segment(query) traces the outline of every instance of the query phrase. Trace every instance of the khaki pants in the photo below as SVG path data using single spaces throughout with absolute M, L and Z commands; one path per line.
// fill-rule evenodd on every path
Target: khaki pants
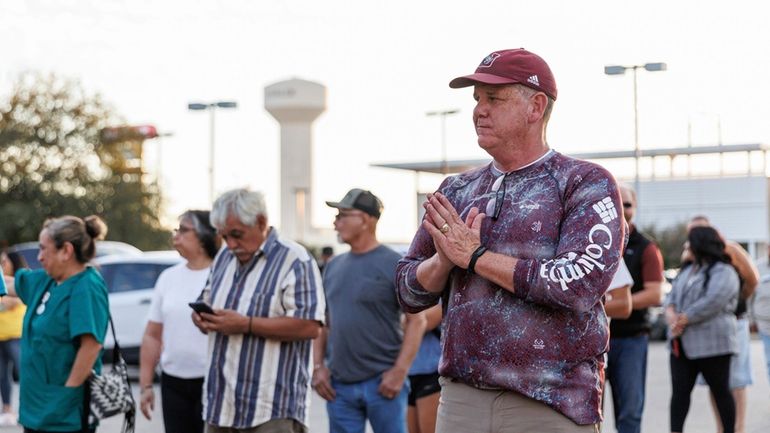
M 307 429 L 304 425 L 293 419 L 275 419 L 251 428 L 239 429 L 228 427 L 221 427 L 210 424 L 206 424 L 205 433 L 307 433 Z
M 490 433 L 575 432 L 594 433 L 598 432 L 598 425 L 579 425 L 555 410 L 542 403 L 514 392 L 495 390 L 483 390 L 441 377 L 440 382 L 442 386 L 436 429 L 436 433 Z

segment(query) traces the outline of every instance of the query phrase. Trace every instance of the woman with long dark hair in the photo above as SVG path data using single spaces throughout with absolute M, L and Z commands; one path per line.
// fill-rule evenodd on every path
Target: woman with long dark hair
M 710 227 L 693 227 L 689 232 L 687 245 L 692 261 L 685 264 L 679 274 L 665 303 L 665 312 L 668 323 L 671 352 L 670 361 L 672 392 L 670 407 L 670 424 L 672 432 L 682 432 L 686 416 L 689 410 L 690 398 L 698 373 L 702 373 L 715 399 L 725 433 L 734 433 L 735 405 L 729 386 L 730 357 L 737 350 L 735 309 L 739 288 L 739 279 L 726 254 L 724 241 L 716 230 Z
M 173 246 L 186 261 L 164 271 L 159 277 L 155 288 L 148 321 L 142 343 L 140 359 L 141 411 L 147 419 L 151 418 L 155 402 L 154 389 L 152 383 L 156 366 L 160 362 L 162 370 L 161 391 L 163 418 L 166 433 L 203 433 L 203 427 L 201 398 L 207 358 L 208 338 L 196 328 L 190 318 L 192 311 L 187 303 L 197 300 L 208 279 L 211 264 L 220 246 L 220 240 L 209 220 L 209 211 L 191 210 L 180 216 L 178 228 L 174 231 Z
M 47 220 L 39 236 L 40 249 L 38 257 L 43 269 L 17 271 L 14 279 L 6 278 L 9 293 L 17 295 L 28 307 L 25 315 L 21 342 L 19 422 L 27 433 L 60 432 L 81 432 L 84 415 L 84 384 L 93 370 L 101 371 L 101 353 L 109 319 L 109 308 L 107 287 L 99 272 L 88 264 L 95 254 L 95 241 L 103 239 L 108 228 L 98 216 L 92 216 L 82 219 L 71 215 Z

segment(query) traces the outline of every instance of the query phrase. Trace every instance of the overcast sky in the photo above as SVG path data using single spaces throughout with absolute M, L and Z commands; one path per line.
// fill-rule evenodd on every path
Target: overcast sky
M 369 163 L 439 159 L 441 155 L 440 119 L 425 116 L 426 111 L 459 107 L 460 113 L 446 119 L 448 158 L 485 157 L 477 147 L 470 117 L 473 105 L 470 89 L 450 90 L 446 83 L 456 76 L 471 73 L 483 57 L 497 49 L 524 47 L 541 55 L 551 65 L 560 91 L 548 132 L 549 145 L 563 153 L 633 149 L 632 76 L 605 76 L 604 65 L 667 62 L 669 71 L 638 74 L 641 148 L 686 146 L 689 122 L 694 144 L 717 144 L 720 123 L 723 143 L 770 143 L 770 112 L 765 105 L 770 94 L 769 27 L 761 2 L 738 0 L 730 2 L 696 1 L 490 1 L 294 1 L 4 0 L 0 2 L 0 95 L 7 96 L 12 82 L 21 71 L 36 70 L 79 78 L 88 90 L 101 93 L 130 124 L 151 123 L 174 137 L 146 142 L 148 169 L 154 171 L 160 146 L 161 170 L 170 218 L 189 208 L 208 207 L 208 115 L 187 110 L 188 101 L 236 100 L 240 108 L 217 113 L 216 191 L 247 185 L 265 191 L 274 224 L 278 222 L 278 125 L 263 108 L 263 87 L 291 76 L 320 82 L 328 88 L 328 109 L 314 125 L 314 225 L 330 227 L 334 214 L 322 201 L 340 199 L 350 187 L 370 188 L 386 202 L 379 232 L 384 240 L 409 241 L 416 227 L 415 178 L 411 173 L 369 167 Z M 432 191 L 441 178 L 422 176 L 419 188 Z

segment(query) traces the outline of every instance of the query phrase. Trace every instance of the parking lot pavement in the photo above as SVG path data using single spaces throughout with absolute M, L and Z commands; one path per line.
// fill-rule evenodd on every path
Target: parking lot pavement
M 642 433 L 669 432 L 669 405 L 671 388 L 668 361 L 669 353 L 665 342 L 652 342 L 649 350 L 645 409 L 642 420 Z M 754 383 L 747 390 L 747 400 L 746 433 L 770 433 L 770 386 L 765 365 L 762 343 L 755 336 L 751 343 L 751 360 Z M 709 400 L 708 387 L 697 385 L 692 394 L 690 410 L 685 423 L 685 432 L 704 433 L 716 432 L 716 425 Z M 611 396 L 608 391 L 606 398 L 604 432 L 615 432 L 612 410 Z
M 668 431 L 669 416 L 668 411 L 670 395 L 670 380 L 668 364 L 668 351 L 664 342 L 652 342 L 650 346 L 648 362 L 647 387 L 647 397 L 643 419 L 642 433 L 656 433 Z M 751 343 L 751 359 L 754 376 L 754 384 L 747 389 L 748 401 L 746 433 L 770 433 L 770 386 L 765 368 L 765 361 L 761 342 L 755 338 Z M 685 425 L 685 432 L 702 433 L 716 432 L 715 423 L 708 400 L 708 392 L 706 386 L 697 386 L 693 393 L 691 409 Z M 328 433 L 328 423 L 323 400 L 313 393 L 310 411 L 310 433 Z M 160 403 L 156 402 L 155 416 L 152 421 L 146 420 L 141 414 L 137 414 L 136 433 L 163 433 L 163 428 Z M 119 433 L 122 425 L 122 417 L 114 417 L 103 422 L 97 431 L 101 433 Z M 611 398 L 608 393 L 607 398 L 605 423 L 602 430 L 606 433 L 611 433 L 615 431 L 613 422 Z M 20 427 L 0 427 L 0 433 L 20 433 L 24 430 Z M 132 387 L 137 398 L 138 386 Z M 14 389 L 14 395 L 18 397 L 18 389 Z M 159 395 L 158 386 L 155 395 Z

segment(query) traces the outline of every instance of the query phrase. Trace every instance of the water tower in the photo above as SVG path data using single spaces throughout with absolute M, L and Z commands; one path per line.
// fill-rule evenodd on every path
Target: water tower
M 313 152 L 312 145 L 312 123 L 326 108 L 326 88 L 319 83 L 298 79 L 278 82 L 265 87 L 264 108 L 280 123 L 280 179 L 281 233 L 286 237 L 304 242 L 311 235 L 312 171 Z

